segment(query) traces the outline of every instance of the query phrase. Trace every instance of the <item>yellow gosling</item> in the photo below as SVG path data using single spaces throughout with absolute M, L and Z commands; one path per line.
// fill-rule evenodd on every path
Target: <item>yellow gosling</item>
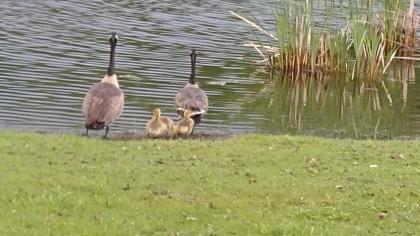
M 194 121 L 191 117 L 192 115 L 192 111 L 188 109 L 186 110 L 185 110 L 183 114 L 183 118 L 176 124 L 176 134 L 179 135 L 187 136 L 191 134 L 193 132 L 194 126 Z
M 145 134 L 147 137 L 154 138 L 171 137 L 175 135 L 174 129 L 174 125 L 173 121 L 169 118 L 164 116 L 161 116 L 161 111 L 158 107 L 153 110 L 153 117 L 148 122 L 146 126 Z

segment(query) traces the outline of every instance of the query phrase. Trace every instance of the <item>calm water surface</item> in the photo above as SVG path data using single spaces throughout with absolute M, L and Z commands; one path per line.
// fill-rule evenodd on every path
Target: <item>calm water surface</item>
M 244 23 L 232 17 L 227 11 L 232 10 L 256 19 L 270 31 L 272 26 L 272 8 L 277 5 L 268 0 L 244 1 L 154 1 L 115 1 L 45 0 L 23 1 L 1 0 L 0 29 L 2 39 L 0 45 L 0 129 L 33 130 L 55 132 L 82 133 L 84 124 L 80 109 L 83 98 L 89 87 L 103 77 L 108 63 L 108 34 L 113 31 L 117 32 L 120 38 L 117 48 L 116 67 L 121 87 L 126 95 L 126 102 L 122 116 L 112 126 L 111 131 L 142 131 L 153 107 L 160 107 L 165 115 L 176 118 L 172 98 L 189 78 L 189 48 L 198 48 L 198 81 L 209 97 L 210 110 L 196 131 L 203 132 L 250 132 L 306 134 L 334 137 L 402 137 L 415 138 L 420 137 L 420 102 L 420 88 L 414 79 L 410 80 L 406 103 L 403 99 L 402 84 L 396 75 L 386 82 L 387 94 L 380 83 L 377 87 L 378 99 L 381 103 L 379 110 L 372 106 L 368 96 L 354 96 L 352 84 L 342 85 L 332 78 L 323 82 L 321 96 L 318 82 L 310 82 L 296 86 L 287 83 L 279 76 L 270 79 L 269 73 L 255 67 L 255 61 L 260 59 L 254 51 L 241 45 L 255 38 Z M 338 6 L 332 26 L 340 27 L 342 20 Z M 390 92 L 393 100 L 392 105 L 387 97 Z M 344 96 L 344 104 L 337 101 Z M 320 9 L 316 14 L 325 15 Z

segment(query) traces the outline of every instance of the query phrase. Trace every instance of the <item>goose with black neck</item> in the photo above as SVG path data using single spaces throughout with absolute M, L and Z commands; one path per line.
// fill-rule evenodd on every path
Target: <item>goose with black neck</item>
M 175 104 L 177 112 L 182 119 L 184 117 L 184 113 L 187 109 L 191 111 L 191 117 L 194 121 L 194 127 L 200 123 L 203 115 L 208 111 L 208 98 L 205 91 L 201 89 L 196 81 L 196 66 L 197 50 L 193 49 L 190 51 L 191 65 L 191 72 L 189 80 L 187 84 L 183 88 L 179 90 L 174 99 Z
M 109 63 L 106 74 L 100 82 L 95 84 L 90 88 L 83 101 L 82 110 L 85 119 L 86 137 L 88 134 L 89 130 L 97 130 L 106 129 L 105 134 L 103 137 L 106 138 L 110 128 L 111 123 L 115 121 L 120 115 L 123 109 L 124 103 L 124 94 L 120 88 L 115 70 L 115 52 L 118 39 L 118 35 L 112 32 L 109 38 L 110 48 L 110 56 Z

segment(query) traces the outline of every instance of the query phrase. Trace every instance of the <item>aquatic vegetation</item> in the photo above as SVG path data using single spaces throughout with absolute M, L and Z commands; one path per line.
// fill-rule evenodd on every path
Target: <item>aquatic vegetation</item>
M 315 6 L 314 1 L 307 1 L 302 4 L 282 0 L 282 5 L 274 12 L 276 25 L 274 35 L 236 13 L 232 13 L 269 37 L 272 46 L 266 46 L 268 40 L 259 38 L 259 42 L 246 44 L 257 50 L 264 58 L 260 63 L 266 63 L 272 83 L 262 90 L 259 97 L 249 102 L 249 107 L 254 107 L 265 118 L 258 126 L 261 131 L 266 131 L 291 134 L 312 134 L 331 137 L 362 138 L 398 138 L 408 121 L 408 113 L 404 113 L 407 102 L 409 82 L 415 77 L 413 60 L 419 60 L 419 54 L 416 50 L 416 33 L 417 19 L 413 1 L 393 1 L 389 0 L 382 3 L 363 1 L 363 6 L 359 1 L 353 2 L 342 9 L 341 22 L 332 22 L 330 18 L 333 7 L 325 3 L 325 19 L 319 17 L 320 6 Z
M 276 41 L 278 45 L 270 46 L 254 43 L 246 44 L 257 50 L 265 59 L 260 62 L 265 62 L 269 68 L 278 69 L 284 72 L 297 74 L 301 73 L 332 72 L 352 72 L 352 78 L 374 79 L 385 73 L 391 64 L 398 60 L 419 60 L 418 54 L 414 54 L 416 47 L 416 33 L 418 17 L 415 12 L 414 0 L 399 0 L 395 1 L 385 0 L 381 7 L 374 6 L 371 1 L 367 1 L 366 6 L 362 7 L 357 1 L 349 6 L 347 23 L 342 30 L 332 31 L 328 26 L 316 27 L 313 19 L 314 11 L 312 2 L 306 1 L 302 4 L 286 1 L 282 2 L 284 8 L 275 10 L 276 36 L 261 27 L 236 13 L 231 13 L 270 37 L 270 39 Z M 326 12 L 330 11 L 326 3 Z

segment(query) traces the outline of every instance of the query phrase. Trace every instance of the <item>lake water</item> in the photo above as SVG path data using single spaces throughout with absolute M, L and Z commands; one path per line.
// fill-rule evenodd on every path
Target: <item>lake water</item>
M 407 97 L 404 101 L 403 82 L 393 75 L 383 84 L 379 84 L 364 90 L 360 96 L 354 93 L 356 85 L 350 81 L 342 82 L 336 78 L 310 80 L 295 86 L 277 74 L 273 77 L 254 63 L 260 59 L 253 49 L 242 46 L 255 38 L 248 26 L 228 13 L 232 10 L 256 19 L 269 30 L 273 30 L 272 9 L 277 5 L 268 0 L 242 1 L 166 1 L 162 0 L 132 1 L 117 1 L 44 0 L 24 1 L 2 0 L 0 4 L 0 129 L 77 133 L 84 133 L 84 121 L 80 110 L 83 97 L 91 85 L 102 78 L 106 70 L 109 50 L 108 35 L 113 31 L 119 34 L 116 58 L 116 69 L 121 87 L 127 98 L 122 116 L 111 126 L 111 131 L 142 131 L 154 107 L 160 107 L 165 115 L 176 118 L 172 97 L 187 82 L 190 70 L 189 49 L 195 47 L 198 51 L 197 79 L 200 85 L 208 94 L 210 108 L 202 123 L 197 128 L 197 132 L 212 133 L 240 133 L 245 132 L 305 134 L 333 137 L 420 138 L 420 87 L 412 77 L 408 82 Z M 337 6 L 332 26 L 339 28 L 343 18 Z M 321 10 L 316 10 L 320 17 L 325 13 Z M 417 78 L 420 73 L 416 67 Z

